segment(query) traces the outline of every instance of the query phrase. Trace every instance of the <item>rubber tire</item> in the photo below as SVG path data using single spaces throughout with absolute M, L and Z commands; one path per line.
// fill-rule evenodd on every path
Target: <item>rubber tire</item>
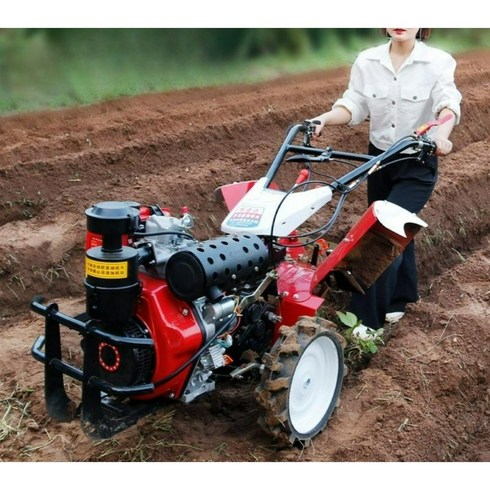
M 336 332 L 335 324 L 322 318 L 316 317 L 300 317 L 293 327 L 281 326 L 280 335 L 270 352 L 263 355 L 264 368 L 259 386 L 256 389 L 256 399 L 262 411 L 258 421 L 261 428 L 274 438 L 279 445 L 286 446 L 300 445 L 308 446 L 313 438 L 325 429 L 326 425 L 338 403 L 344 375 L 344 355 L 345 339 Z M 329 353 L 333 350 L 336 356 L 335 367 L 338 373 L 332 373 L 336 379 L 331 396 L 326 401 L 320 399 L 320 414 L 313 414 L 313 420 L 319 421 L 307 430 L 298 430 L 295 426 L 290 413 L 290 398 L 295 372 L 305 351 L 320 339 L 322 345 L 326 342 L 329 346 Z

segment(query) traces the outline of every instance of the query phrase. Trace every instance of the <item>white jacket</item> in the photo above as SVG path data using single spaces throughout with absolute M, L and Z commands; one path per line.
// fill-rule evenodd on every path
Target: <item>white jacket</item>
M 450 108 L 456 115 L 456 124 L 459 124 L 461 95 L 454 82 L 456 62 L 450 54 L 417 41 L 411 54 L 395 74 L 389 54 L 391 41 L 383 45 L 368 49 L 360 53 L 352 67 L 349 85 L 342 97 L 336 101 L 333 107 L 344 106 L 352 115 L 350 124 L 355 125 L 369 119 L 370 123 L 370 142 L 383 151 L 399 139 L 410 134 L 424 123 L 435 119 L 443 108 Z

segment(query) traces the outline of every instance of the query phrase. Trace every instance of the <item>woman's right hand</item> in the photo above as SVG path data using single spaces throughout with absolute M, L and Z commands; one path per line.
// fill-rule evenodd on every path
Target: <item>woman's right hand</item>
M 315 124 L 315 132 L 314 137 L 317 137 L 321 135 L 325 125 L 346 125 L 351 121 L 352 115 L 345 107 L 341 106 L 334 108 L 330 111 L 324 113 L 316 117 L 308 120 Z
M 307 121 L 313 124 L 315 130 L 313 136 L 314 139 L 320 136 L 322 132 L 323 128 L 325 124 L 321 117 L 315 117 L 317 118 L 307 119 Z

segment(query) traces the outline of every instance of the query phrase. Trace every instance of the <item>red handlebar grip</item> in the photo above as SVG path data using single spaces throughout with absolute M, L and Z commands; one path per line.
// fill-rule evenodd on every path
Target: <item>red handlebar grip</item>
M 453 118 L 453 114 L 449 113 L 443 117 L 437 120 L 432 121 L 424 124 L 418 128 L 415 132 L 418 136 L 422 135 L 428 132 L 432 127 L 441 125 L 447 122 Z
M 437 120 L 437 125 L 440 125 L 445 123 L 449 121 L 454 117 L 453 114 L 449 113 L 443 117 Z

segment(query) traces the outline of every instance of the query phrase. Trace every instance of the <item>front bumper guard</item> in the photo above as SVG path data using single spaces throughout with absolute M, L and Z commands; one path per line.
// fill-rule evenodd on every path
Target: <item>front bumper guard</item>
M 83 315 L 72 317 L 60 312 L 56 303 L 44 305 L 41 297 L 35 297 L 31 303 L 31 310 L 45 317 L 45 334 L 37 338 L 31 349 L 33 357 L 45 365 L 45 398 L 48 415 L 59 421 L 71 421 L 80 413 L 83 431 L 92 438 L 107 438 L 131 426 L 141 417 L 154 411 L 160 405 L 154 401 L 149 402 L 133 401 L 131 397 L 154 392 L 155 384 L 149 383 L 132 386 L 115 386 L 99 377 L 98 352 L 99 343 L 104 342 L 119 347 L 145 349 L 153 349 L 154 345 L 153 340 L 120 336 L 114 335 L 100 329 L 92 319 L 85 320 Z M 71 365 L 62 359 L 60 324 L 81 334 L 84 340 L 83 370 Z M 82 397 L 80 406 L 76 408 L 74 403 L 66 393 L 64 385 L 64 374 L 82 382 Z

